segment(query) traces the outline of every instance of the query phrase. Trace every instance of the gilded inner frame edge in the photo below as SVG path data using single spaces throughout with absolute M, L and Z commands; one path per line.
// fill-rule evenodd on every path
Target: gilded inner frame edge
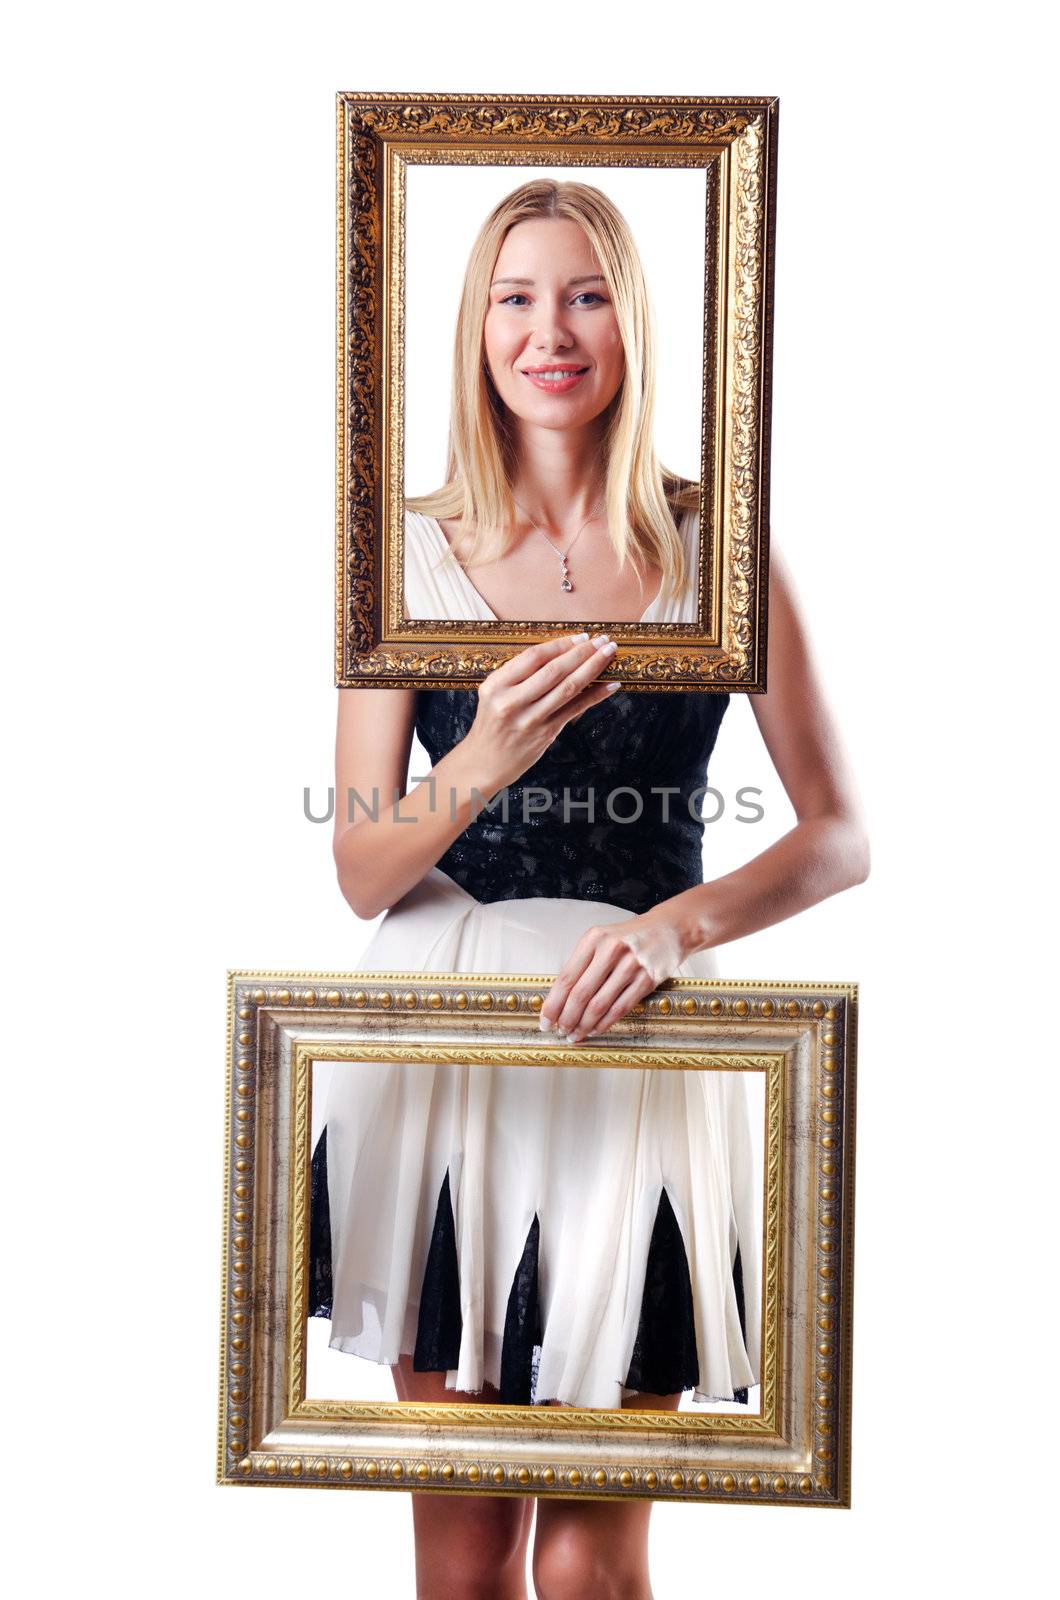
M 405 564 L 404 517 L 404 468 L 407 167 L 416 165 L 655 166 L 702 169 L 705 183 L 704 310 L 700 463 L 701 483 L 700 522 L 711 557 L 700 565 L 698 584 L 698 622 L 668 624 L 656 637 L 670 641 L 688 639 L 718 647 L 723 630 L 721 603 L 728 595 L 722 580 L 720 530 L 724 522 L 721 467 L 724 433 L 717 428 L 718 392 L 723 392 L 728 365 L 723 339 L 719 335 L 719 302 L 724 320 L 728 286 L 726 269 L 727 149 L 693 146 L 638 150 L 638 161 L 631 163 L 628 151 L 614 147 L 510 147 L 500 152 L 469 147 L 386 147 L 385 185 L 389 262 L 384 266 L 386 326 L 383 342 L 388 401 L 383 453 L 385 482 L 380 577 L 386 644 L 444 642 L 447 633 L 515 643 L 518 649 L 547 633 L 550 625 L 530 622 L 484 622 L 473 625 L 441 619 L 404 620 L 401 602 Z M 647 630 L 637 624 L 612 623 L 612 634 L 636 651 Z
M 306 1333 L 308 1304 L 311 1072 L 313 1060 L 485 1064 L 538 1066 L 619 1067 L 632 1069 L 759 1071 L 765 1074 L 761 1339 L 763 1376 L 761 1413 L 753 1416 L 703 1412 L 669 1413 L 548 1408 L 549 1429 L 711 1432 L 721 1434 L 772 1434 L 776 1433 L 779 1317 L 778 1285 L 783 1255 L 783 1204 L 781 1132 L 784 1092 L 784 1054 L 759 1051 L 720 1054 L 702 1049 L 638 1051 L 635 1061 L 619 1048 L 582 1050 L 528 1041 L 521 1045 L 446 1045 L 294 1043 L 291 1077 L 291 1214 L 288 1320 L 288 1411 L 293 1416 L 356 1420 L 406 1421 L 427 1426 L 456 1421 L 471 1427 L 542 1425 L 543 1410 L 528 1406 L 452 1405 L 339 1401 L 306 1398 Z

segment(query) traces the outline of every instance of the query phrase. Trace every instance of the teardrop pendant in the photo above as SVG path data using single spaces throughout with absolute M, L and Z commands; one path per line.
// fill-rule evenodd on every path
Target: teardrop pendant
M 564 577 L 561 583 L 561 587 L 564 591 L 571 592 L 574 586 L 570 579 L 568 577 Z

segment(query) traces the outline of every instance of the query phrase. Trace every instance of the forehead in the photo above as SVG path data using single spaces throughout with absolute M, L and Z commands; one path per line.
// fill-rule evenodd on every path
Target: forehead
M 588 237 L 579 223 L 570 218 L 533 218 L 518 223 L 511 228 L 503 241 L 495 264 L 493 277 L 510 274 L 531 278 L 546 275 L 564 276 L 580 273 L 601 272 L 601 267 Z

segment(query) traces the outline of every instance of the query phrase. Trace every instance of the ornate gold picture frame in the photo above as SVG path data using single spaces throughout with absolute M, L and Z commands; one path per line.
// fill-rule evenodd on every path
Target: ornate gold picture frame
M 611 1498 L 622 1497 L 847 1506 L 850 1493 L 850 1401 L 857 986 L 670 980 L 601 1038 L 572 1048 L 540 1033 L 537 1016 L 551 978 L 409 973 L 234 973 L 230 974 L 218 1482 Z M 306 1398 L 313 1062 L 332 1062 L 336 1071 L 362 1071 L 375 1061 L 595 1067 L 761 1074 L 763 1093 L 761 1360 L 760 1403 L 753 1414 L 365 1402 Z
M 410 392 L 406 381 L 407 269 L 411 176 L 473 168 L 638 169 L 699 174 L 702 306 L 692 308 L 686 342 L 694 344 L 701 392 L 692 396 L 700 415 L 698 461 L 687 474 L 700 483 L 697 621 L 605 624 L 620 648 L 605 674 L 632 690 L 764 691 L 766 684 L 770 382 L 778 100 L 772 98 L 469 96 L 342 93 L 338 96 L 336 681 L 341 687 L 472 687 L 514 653 L 555 632 L 557 624 L 524 621 L 408 620 L 404 614 L 406 451 Z M 661 205 L 651 227 L 665 231 L 669 217 Z

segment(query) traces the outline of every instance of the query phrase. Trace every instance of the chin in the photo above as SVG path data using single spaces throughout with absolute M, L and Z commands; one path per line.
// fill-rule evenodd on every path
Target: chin
M 552 400 L 546 397 L 540 406 L 528 407 L 523 404 L 518 408 L 506 402 L 509 413 L 519 420 L 545 428 L 560 430 L 582 428 L 602 418 L 607 409 L 607 404 L 595 405 L 564 406 L 559 396 Z

